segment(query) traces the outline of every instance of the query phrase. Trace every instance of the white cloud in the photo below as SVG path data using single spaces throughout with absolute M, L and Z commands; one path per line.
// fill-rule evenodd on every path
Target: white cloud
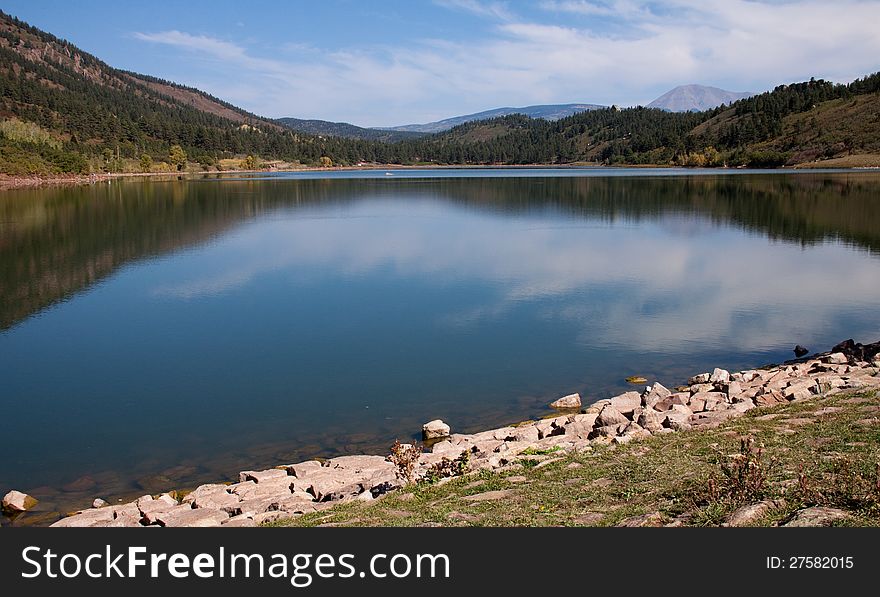
M 270 58 L 260 57 L 255 49 L 230 41 L 176 31 L 135 34 L 138 39 L 184 49 L 216 63 L 212 77 L 199 74 L 211 93 L 265 115 L 345 120 L 369 127 L 427 121 L 504 105 L 578 101 L 625 105 L 644 104 L 677 84 L 704 83 L 739 91 L 759 91 L 814 76 L 843 82 L 880 69 L 880 35 L 875 34 L 880 18 L 880 1 L 846 0 L 833 3 L 803 0 L 782 3 L 739 0 L 672 0 L 668 2 L 559 0 L 545 2 L 526 19 L 513 13 L 508 4 L 470 0 L 437 0 L 437 5 L 487 18 L 485 37 L 468 42 L 426 38 L 410 44 L 340 48 L 330 51 L 290 52 L 301 46 L 280 47 Z

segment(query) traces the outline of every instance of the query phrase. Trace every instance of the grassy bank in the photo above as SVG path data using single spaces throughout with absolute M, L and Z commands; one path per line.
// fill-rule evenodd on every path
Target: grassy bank
M 592 450 L 573 454 L 553 453 L 525 455 L 515 464 L 499 472 L 482 471 L 454 479 L 444 484 L 418 484 L 393 493 L 376 502 L 351 502 L 295 519 L 277 521 L 267 526 L 613 526 L 622 523 L 685 526 L 719 526 L 737 507 L 763 500 L 775 500 L 774 506 L 750 524 L 766 527 L 783 523 L 798 509 L 816 505 L 845 509 L 850 515 L 837 525 L 880 526 L 880 395 L 873 391 L 846 393 L 823 399 L 756 409 L 713 430 L 672 433 L 618 446 L 596 446 Z

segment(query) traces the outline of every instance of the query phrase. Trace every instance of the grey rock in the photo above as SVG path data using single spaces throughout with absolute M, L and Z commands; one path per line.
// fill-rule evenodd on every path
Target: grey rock
M 110 505 L 108 502 L 100 498 L 96 498 L 92 503 L 92 507 L 95 508 L 100 508 L 105 507 Z

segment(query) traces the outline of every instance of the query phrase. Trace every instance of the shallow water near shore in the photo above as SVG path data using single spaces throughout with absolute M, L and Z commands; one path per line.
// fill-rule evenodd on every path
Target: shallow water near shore
M 675 170 L 520 169 L 293 173 L 164 181 L 116 181 L 89 186 L 8 191 L 0 194 L 0 490 L 19 489 L 42 499 L 37 511 L 16 522 L 87 505 L 93 497 L 129 496 L 231 478 L 240 470 L 345 453 L 384 452 L 395 438 L 412 438 L 425 420 L 442 417 L 457 431 L 467 432 L 548 414 L 547 402 L 577 390 L 590 402 L 626 390 L 625 376 L 636 374 L 674 386 L 691 374 L 718 366 L 739 369 L 790 359 L 796 342 L 819 352 L 845 338 L 880 340 L 880 174 L 864 172 L 693 173 Z

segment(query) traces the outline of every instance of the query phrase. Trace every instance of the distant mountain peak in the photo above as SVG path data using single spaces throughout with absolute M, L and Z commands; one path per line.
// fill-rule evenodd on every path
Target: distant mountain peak
M 712 109 L 724 104 L 730 104 L 738 100 L 756 95 L 752 92 L 734 92 L 714 87 L 695 84 L 689 84 L 676 87 L 657 98 L 646 106 L 650 108 L 656 108 L 674 112 L 703 111 Z
M 471 114 L 453 117 L 434 122 L 382 128 L 383 130 L 428 133 L 436 133 L 443 132 L 465 123 L 478 120 L 483 120 L 516 114 L 521 114 L 534 118 L 555 121 L 582 112 L 606 107 L 595 104 L 575 103 L 577 104 L 561 104 L 537 105 L 522 107 L 502 107 Z

